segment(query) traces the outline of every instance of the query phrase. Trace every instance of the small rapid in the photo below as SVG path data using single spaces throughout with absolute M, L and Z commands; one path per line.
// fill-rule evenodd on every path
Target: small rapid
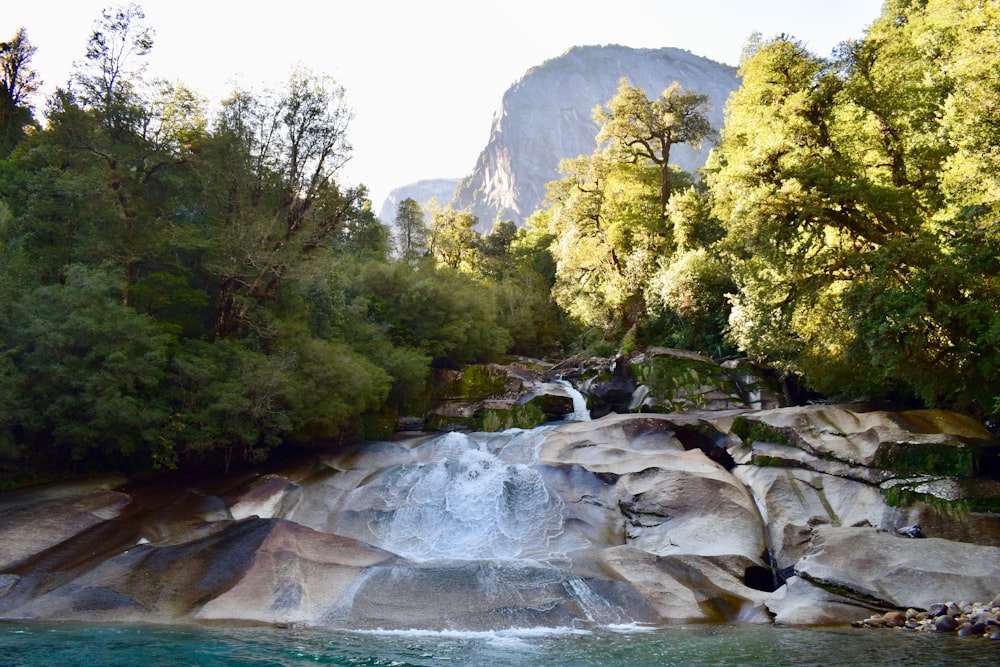
M 591 538 L 580 533 L 558 488 L 566 487 L 566 472 L 538 462 L 547 427 L 527 431 L 514 429 L 501 433 L 448 433 L 420 443 L 381 462 L 386 464 L 366 471 L 363 481 L 329 509 L 338 519 L 332 529 L 398 556 L 390 563 L 369 568 L 350 597 L 324 620 L 332 627 L 355 628 L 466 630 L 501 630 L 515 628 L 588 628 L 651 622 L 657 616 L 625 582 L 610 578 L 590 561 Z

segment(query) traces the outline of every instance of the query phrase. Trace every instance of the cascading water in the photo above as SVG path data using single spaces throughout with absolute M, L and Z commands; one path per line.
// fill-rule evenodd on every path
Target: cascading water
M 369 524 L 375 544 L 415 562 L 438 560 L 493 560 L 524 559 L 545 560 L 553 555 L 551 543 L 563 533 L 563 502 L 547 490 L 540 474 L 525 463 L 505 463 L 481 443 L 476 444 L 463 434 L 454 433 L 443 436 L 435 446 L 441 457 L 430 462 L 399 466 L 386 475 L 382 492 L 384 508 Z
M 574 410 L 572 414 L 568 415 L 567 419 L 571 421 L 589 421 L 591 417 L 587 404 L 586 399 L 571 383 L 563 379 L 558 379 L 554 382 L 564 388 L 570 395 L 573 401 Z
M 547 468 L 537 463 L 538 450 L 546 428 L 531 431 L 512 431 L 500 434 L 446 434 L 411 448 L 401 460 L 369 474 L 359 486 L 345 495 L 345 502 L 334 510 L 340 519 L 335 530 L 400 556 L 392 565 L 372 568 L 346 605 L 340 607 L 329 623 L 364 627 L 446 629 L 495 629 L 542 626 L 617 625 L 653 619 L 653 615 L 629 586 L 609 578 L 592 565 L 573 562 L 592 545 L 588 539 L 570 530 L 566 503 L 547 481 Z

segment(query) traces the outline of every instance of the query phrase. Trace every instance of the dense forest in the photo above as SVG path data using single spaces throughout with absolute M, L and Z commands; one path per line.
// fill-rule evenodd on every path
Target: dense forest
M 431 371 L 518 354 L 551 357 L 665 345 L 750 357 L 818 392 L 840 397 L 882 398 L 961 409 L 986 418 L 1000 409 L 1000 6 L 988 0 L 889 0 L 862 40 L 846 42 L 825 58 L 788 35 L 749 38 L 741 63 L 742 86 L 728 101 L 725 128 L 708 126 L 704 96 L 668 82 L 655 99 L 623 79 L 618 94 L 593 111 L 600 129 L 592 155 L 567 156 L 543 206 L 523 229 L 500 219 L 482 236 L 469 212 L 402 201 L 390 226 L 375 217 L 365 186 L 344 187 L 337 174 L 351 154 L 346 91 L 328 77 L 300 68 L 277 90 L 236 89 L 215 108 L 184 85 L 146 79 L 142 62 L 153 47 L 152 32 L 136 4 L 102 13 L 70 81 L 55 91 L 38 114 L 30 103 L 40 85 L 26 28 L 0 47 L 0 486 L 78 472 L 220 467 L 265 458 L 274 448 L 324 445 L 390 433 L 398 416 L 425 409 Z M 672 145 L 707 141 L 716 145 L 701 174 L 685 174 L 669 164 Z

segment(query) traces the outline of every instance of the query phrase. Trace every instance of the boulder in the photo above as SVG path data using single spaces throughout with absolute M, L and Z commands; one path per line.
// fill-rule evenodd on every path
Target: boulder
M 254 518 L 236 522 L 228 522 L 213 534 L 182 543 L 165 546 L 138 544 L 80 570 L 37 571 L 23 575 L 0 601 L 0 613 L 7 618 L 117 622 L 170 622 L 183 616 L 204 620 L 250 620 L 260 622 L 297 622 L 318 623 L 327 609 L 332 608 L 350 587 L 364 567 L 385 561 L 391 556 L 353 540 L 323 534 L 284 520 Z
M 761 558 L 765 551 L 764 531 L 753 498 L 744 486 L 722 467 L 708 460 L 700 450 L 692 450 L 665 457 L 662 468 L 652 468 L 623 476 L 619 482 L 620 506 L 626 520 L 626 537 L 629 544 L 655 555 L 690 554 L 708 556 L 739 555 L 758 565 L 763 565 Z
M 629 545 L 606 548 L 600 555 L 601 561 L 607 569 L 628 582 L 643 594 L 663 620 L 678 623 L 739 621 L 744 622 L 770 622 L 764 603 L 768 594 L 745 586 L 742 580 L 744 567 L 750 565 L 750 560 L 735 558 L 717 558 L 687 554 L 660 557 Z
M 765 600 L 765 606 L 772 615 L 775 623 L 798 626 L 843 625 L 851 623 L 868 612 L 881 608 L 845 597 L 813 584 L 801 577 L 793 576 L 788 579 L 785 584 Z
M 910 607 L 925 609 L 942 599 L 989 600 L 1000 590 L 1000 548 L 951 541 L 938 538 L 911 539 L 870 528 L 816 527 L 808 551 L 795 567 L 796 574 L 818 585 L 845 590 L 861 599 L 903 609 Z
M 751 490 L 758 503 L 767 532 L 768 542 L 779 570 L 793 565 L 809 550 L 813 526 L 873 526 L 882 530 L 894 532 L 908 522 L 909 517 L 900 510 L 889 506 L 885 499 L 876 487 L 852 480 L 803 469 L 739 465 L 734 470 L 734 475 Z
M 131 503 L 131 498 L 123 493 L 104 488 L 121 480 L 110 482 L 100 481 L 96 484 L 66 484 L 18 492 L 5 496 L 0 507 L 0 524 L 3 536 L 0 540 L 0 571 L 5 570 L 22 560 L 64 542 L 94 526 L 119 515 Z
M 979 470 L 1000 470 L 1000 439 L 971 417 L 943 410 L 919 410 L 896 412 L 869 409 L 865 406 L 811 405 L 745 413 L 733 424 L 734 432 L 746 442 L 759 440 L 800 448 L 815 456 L 854 465 L 891 471 L 969 477 Z

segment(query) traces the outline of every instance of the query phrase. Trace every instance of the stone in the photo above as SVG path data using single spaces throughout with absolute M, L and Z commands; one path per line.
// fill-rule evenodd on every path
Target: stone
M 763 600 L 768 594 L 746 587 L 742 582 L 741 569 L 750 564 L 749 559 L 727 558 L 721 559 L 687 554 L 659 557 L 628 545 L 604 549 L 600 556 L 604 567 L 635 586 L 654 607 L 661 619 L 670 622 L 770 622 Z
M 952 595 L 968 599 L 985 599 L 1000 587 L 1000 548 L 953 542 L 936 538 L 914 540 L 871 528 L 821 527 L 815 527 L 808 552 L 796 565 L 796 574 L 823 585 L 840 587 L 896 608 L 914 607 L 927 609 L 938 601 Z
M 768 543 L 780 569 L 794 565 L 809 550 L 813 526 L 828 525 L 833 527 L 867 525 L 883 530 L 893 530 L 905 520 L 903 512 L 889 506 L 878 490 L 870 485 L 853 480 L 803 469 L 780 467 L 761 467 L 750 465 L 739 465 L 733 470 L 733 474 L 750 488 L 757 500 L 767 532 Z
M 17 492 L 6 496 L 0 508 L 0 522 L 3 537 L 0 541 L 0 570 L 4 570 L 25 559 L 77 536 L 97 525 L 118 516 L 131 502 L 130 495 L 104 488 L 121 480 L 86 484 L 66 484 Z
M 1000 439 L 971 417 L 943 410 L 919 410 L 895 412 L 868 409 L 862 405 L 812 405 L 746 413 L 734 427 L 743 440 L 761 440 L 800 448 L 820 458 L 830 458 L 853 465 L 894 471 L 970 477 L 982 461 L 994 459 L 1000 450 Z
M 935 628 L 938 632 L 948 632 L 956 630 L 959 625 L 958 621 L 953 617 L 948 614 L 937 617 L 934 624 Z
M 884 614 L 882 618 L 886 627 L 892 628 L 901 626 L 905 624 L 906 617 L 904 612 L 896 611 L 891 611 Z
M 774 622 L 783 625 L 812 626 L 848 624 L 858 617 L 868 609 L 857 601 L 849 599 L 815 585 L 800 577 L 792 576 L 787 580 L 786 584 L 766 598 L 764 602 L 769 612 L 774 615 Z M 878 615 L 879 623 L 883 616 Z

